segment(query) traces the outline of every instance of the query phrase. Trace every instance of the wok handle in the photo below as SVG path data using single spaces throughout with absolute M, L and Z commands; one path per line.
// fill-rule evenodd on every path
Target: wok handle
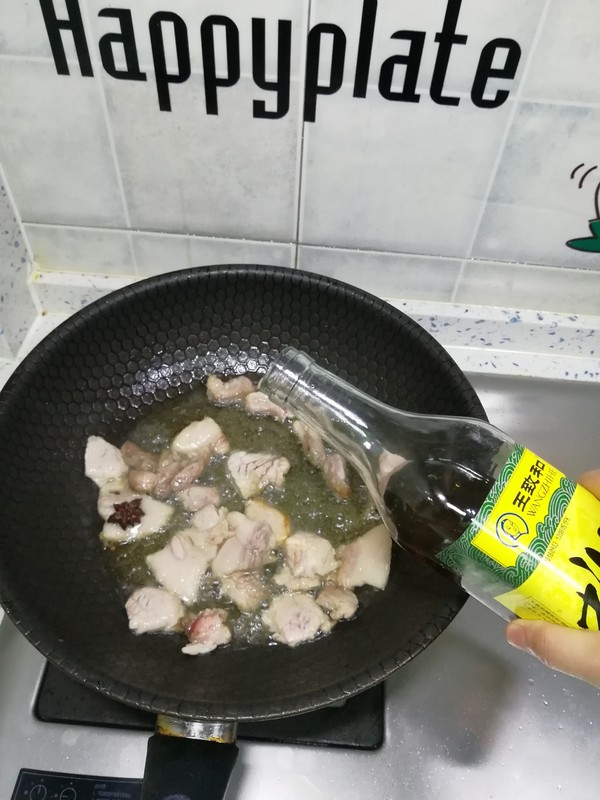
M 141 796 L 141 800 L 164 800 L 174 796 L 183 800 L 222 800 L 238 755 L 238 747 L 233 743 L 222 743 L 154 734 L 148 741 L 147 755 Z

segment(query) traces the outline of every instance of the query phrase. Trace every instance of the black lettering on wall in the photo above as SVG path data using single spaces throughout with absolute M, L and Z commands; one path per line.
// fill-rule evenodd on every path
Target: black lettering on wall
M 239 80 L 240 72 L 239 35 L 238 28 L 230 18 L 220 15 L 210 15 L 201 23 L 201 36 L 204 76 L 206 110 L 208 114 L 218 114 L 217 88 L 233 86 Z M 227 76 L 219 79 L 216 75 L 216 64 L 214 38 L 214 28 L 218 25 L 224 27 L 226 38 Z
M 159 105 L 160 111 L 171 111 L 171 102 L 169 84 L 183 83 L 189 78 L 191 71 L 188 34 L 186 25 L 183 19 L 173 12 L 157 12 L 150 17 L 149 28 Z M 163 23 L 171 23 L 173 27 L 173 32 L 176 48 L 178 67 L 177 72 L 169 73 L 167 69 L 163 33 Z
M 93 77 L 93 71 L 78 0 L 66 0 L 67 19 L 58 20 L 54 7 L 53 0 L 39 0 L 56 68 L 58 74 L 65 75 L 70 74 L 65 51 L 60 31 L 68 31 L 72 33 L 81 73 L 83 77 Z
M 250 34 L 251 38 L 252 77 L 256 87 L 266 93 L 251 102 L 253 118 L 278 119 L 287 115 L 290 106 L 291 76 L 292 21 L 277 19 L 277 63 L 275 75 L 267 75 L 267 47 L 273 48 L 275 43 L 267 42 L 267 19 L 252 17 Z M 171 112 L 173 85 L 187 81 L 192 73 L 187 25 L 182 17 L 171 11 L 158 11 L 150 16 L 148 23 L 159 109 Z M 343 83 L 347 43 L 345 31 L 337 24 L 321 23 L 309 30 L 307 38 L 304 96 L 304 121 L 315 122 L 318 96 L 338 93 Z M 233 19 L 223 15 L 210 15 L 200 25 L 201 53 L 207 114 L 218 115 L 218 89 L 232 86 L 240 80 L 240 32 Z M 79 0 L 60 0 L 61 10 L 54 8 L 59 0 L 39 0 L 40 7 L 58 75 L 71 75 L 66 53 L 74 48 L 82 76 L 90 77 L 94 74 Z M 482 48 L 472 82 L 470 97 L 476 108 L 493 109 L 504 104 L 511 94 L 508 82 L 497 89 L 492 80 L 513 81 L 522 57 L 521 45 L 512 38 L 494 38 Z M 147 73 L 140 68 L 134 20 L 131 9 L 111 5 L 98 11 L 98 17 L 115 20 L 108 31 L 98 36 L 98 47 L 101 63 L 107 74 L 119 80 L 147 81 Z M 401 53 L 387 58 L 379 67 L 378 83 L 379 93 L 386 100 L 419 103 L 421 96 L 417 89 L 427 38 L 427 31 L 399 30 L 391 35 L 392 39 L 407 42 Z M 458 107 L 461 98 L 447 93 L 445 87 L 454 46 L 467 45 L 468 36 L 456 33 L 463 0 L 446 0 L 443 24 L 434 37 L 437 46 L 429 91 L 433 103 Z M 375 31 L 378 20 L 378 0 L 363 0 L 353 83 L 353 98 L 366 98 L 371 73 Z M 216 48 L 224 35 L 226 63 L 217 67 Z M 175 55 L 168 67 L 166 53 L 174 50 Z M 331 44 L 331 64 L 328 55 Z
M 266 91 L 276 91 L 277 106 L 275 111 L 267 111 L 265 100 L 253 100 L 253 117 L 258 118 L 267 118 L 276 119 L 285 116 L 289 110 L 290 90 L 292 22 L 288 20 L 278 20 L 277 73 L 276 81 L 266 80 L 266 26 L 264 19 L 252 18 L 252 69 L 254 81 L 258 87 Z
M 503 104 L 509 97 L 509 90 L 498 90 L 493 98 L 484 98 L 487 83 L 490 78 L 514 79 L 521 57 L 521 48 L 516 41 L 505 38 L 498 38 L 489 42 L 482 50 L 475 76 L 470 98 L 476 106 L 483 108 L 496 108 Z M 493 68 L 492 66 L 496 52 L 501 49 L 506 49 L 506 58 L 503 68 Z
M 331 95 L 338 91 L 342 84 L 343 78 L 346 44 L 346 37 L 342 29 L 335 25 L 325 23 L 314 26 L 309 32 L 307 42 L 304 112 L 304 121 L 314 122 L 316 117 L 316 101 L 318 95 Z M 333 37 L 332 55 L 329 81 L 325 84 L 320 84 L 318 76 L 322 35 L 329 35 Z
M 119 22 L 120 32 L 108 33 L 102 36 L 99 41 L 99 50 L 103 67 L 108 74 L 117 79 L 143 81 L 147 80 L 146 74 L 140 70 L 132 16 L 130 9 L 106 8 L 100 10 L 98 16 L 116 18 Z M 126 66 L 123 70 L 116 67 L 113 45 L 122 46 Z
M 462 0 L 448 0 L 447 8 L 444 23 L 441 31 L 435 36 L 435 40 L 439 45 L 432 77 L 430 92 L 431 98 L 437 103 L 443 105 L 458 105 L 461 100 L 457 97 L 443 95 L 445 81 L 452 48 L 455 44 L 465 45 L 468 39 L 466 35 L 456 35 L 456 28 L 461 7 Z
M 421 96 L 416 93 L 416 88 L 426 36 L 424 32 L 414 31 L 397 31 L 390 38 L 410 41 L 409 52 L 405 55 L 394 55 L 385 60 L 381 67 L 379 82 L 379 90 L 384 99 L 408 102 L 419 102 Z M 392 89 L 395 68 L 398 64 L 406 66 L 403 88 L 399 91 Z
M 353 97 L 366 97 L 370 66 L 376 18 L 377 12 L 378 0 L 364 0 L 362 14 L 356 65 Z

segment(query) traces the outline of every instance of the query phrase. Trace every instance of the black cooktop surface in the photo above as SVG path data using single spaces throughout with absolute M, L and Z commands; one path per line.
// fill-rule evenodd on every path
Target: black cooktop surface
M 381 684 L 347 700 L 343 704 L 284 719 L 239 724 L 237 737 L 241 739 L 281 743 L 341 747 L 374 750 L 382 745 L 384 734 L 384 686 Z M 119 703 L 76 682 L 49 663 L 43 675 L 35 705 L 36 716 L 42 721 L 70 724 L 77 724 L 148 731 L 154 731 L 155 715 Z

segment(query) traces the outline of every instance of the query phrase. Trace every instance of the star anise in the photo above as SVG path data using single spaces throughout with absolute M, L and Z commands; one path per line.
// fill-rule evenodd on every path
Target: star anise
M 114 507 L 114 513 L 108 518 L 108 522 L 119 524 L 123 530 L 127 529 L 127 527 L 138 524 L 145 512 L 141 509 L 141 498 L 137 498 L 133 500 L 115 504 Z

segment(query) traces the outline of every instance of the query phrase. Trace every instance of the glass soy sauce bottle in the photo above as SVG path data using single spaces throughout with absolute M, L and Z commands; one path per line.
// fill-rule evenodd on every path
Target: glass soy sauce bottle
M 458 576 L 464 589 L 508 620 L 516 616 L 528 619 L 543 619 L 567 626 L 600 629 L 600 501 L 552 466 L 493 426 L 478 419 L 410 413 L 385 405 L 317 365 L 309 356 L 289 346 L 271 364 L 259 387 L 273 401 L 291 410 L 305 424 L 318 432 L 354 466 L 367 486 L 391 535 L 404 549 L 443 566 Z

